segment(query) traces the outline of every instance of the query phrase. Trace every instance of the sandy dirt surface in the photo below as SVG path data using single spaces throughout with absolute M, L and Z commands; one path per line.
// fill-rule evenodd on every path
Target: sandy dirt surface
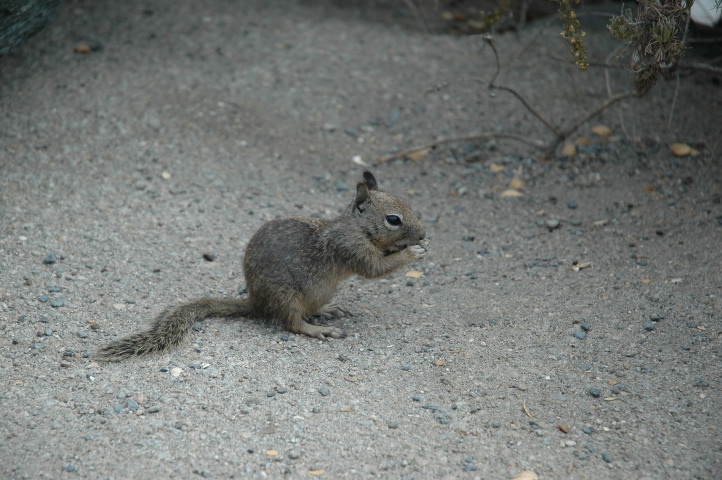
M 491 139 L 443 144 L 433 151 L 381 162 L 378 158 L 444 138 L 507 132 L 550 143 L 551 133 L 507 92 L 486 89 L 495 68 L 492 52 L 479 37 L 445 35 L 397 25 L 394 15 L 410 18 L 403 4 L 376 12 L 321 2 L 208 1 L 204 2 L 68 1 L 50 26 L 0 61 L 0 479 L 254 478 L 510 479 L 528 469 L 543 479 L 721 479 L 722 191 L 722 93 L 719 75 L 682 75 L 675 100 L 675 82 L 661 82 L 650 97 L 618 103 L 574 134 L 578 152 L 574 157 L 549 156 L 519 141 Z M 426 259 L 375 283 L 353 278 L 340 288 L 336 300 L 354 314 L 334 321 L 349 337 L 323 342 L 246 319 L 201 321 L 189 345 L 166 355 L 105 365 L 92 361 L 96 347 L 142 328 L 164 308 L 202 295 L 236 297 L 243 288 L 242 253 L 252 233 L 265 221 L 288 214 L 333 218 L 349 201 L 364 168 L 373 170 L 382 188 L 406 197 L 423 221 L 432 246 Z M 629 88 L 625 71 L 594 68 L 584 74 L 554 58 L 568 56 L 556 23 L 543 21 L 495 38 L 503 69 L 499 83 L 514 88 L 556 125 L 569 126 L 613 94 Z M 594 60 L 603 61 L 612 46 L 602 24 L 587 33 Z M 689 143 L 700 155 L 676 157 L 669 150 L 673 142 Z M 609 126 L 612 136 L 595 136 L 592 125 Z

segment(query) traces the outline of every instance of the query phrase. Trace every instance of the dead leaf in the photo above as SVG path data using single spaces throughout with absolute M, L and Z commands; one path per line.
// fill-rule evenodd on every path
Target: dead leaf
M 440 359 L 438 359 L 434 361 L 434 364 L 437 366 L 441 366 L 445 365 L 445 361 Z
M 558 427 L 557 428 L 564 433 L 567 434 L 571 431 L 570 430 L 567 426 L 560 424 L 556 426 Z
M 535 472 L 531 471 L 523 471 L 514 477 L 512 480 L 538 480 L 538 476 Z
M 685 143 L 674 143 L 670 145 L 671 152 L 676 156 L 680 156 L 680 157 L 689 155 L 694 156 L 699 155 L 699 151 L 698 151 Z
M 608 382 L 609 385 L 613 386 L 618 384 L 618 382 L 617 381 L 613 379 L 609 379 Z
M 511 189 L 520 190 L 524 189 L 524 182 L 519 179 L 515 177 L 509 181 L 508 187 Z
M 583 269 L 587 268 L 591 266 L 591 262 L 574 262 L 572 268 L 575 271 L 579 271 Z
M 649 279 L 642 279 L 641 282 L 643 284 L 648 284 L 652 281 Z
M 586 146 L 591 144 L 592 142 L 592 140 L 586 137 L 579 137 L 575 142 L 577 145 L 582 146 Z
M 613 132 L 612 131 L 609 127 L 602 125 L 596 125 L 591 128 L 592 133 L 600 137 L 607 137 L 611 136 Z
M 266 450 L 265 453 L 268 456 L 276 456 L 278 455 L 278 451 L 276 450 Z
M 510 189 L 506 189 L 508 190 L 505 190 L 500 194 L 501 198 L 518 198 L 523 196 L 524 195 L 520 192 L 516 190 Z
M 79 43 L 81 44 L 77 44 L 74 48 L 74 53 L 85 54 L 87 54 L 92 52 L 92 48 L 88 44 L 84 43 Z
M 576 146 L 572 143 L 565 143 L 560 152 L 562 156 L 568 157 L 572 157 L 576 155 L 577 151 Z
M 495 163 L 491 163 L 489 166 L 490 169 L 492 173 L 500 173 L 504 171 L 505 169 L 505 167 L 497 164 Z
M 420 149 L 406 154 L 406 158 L 413 161 L 417 161 L 422 159 L 429 154 L 429 149 Z
M 317 469 L 319 470 L 310 470 L 308 471 L 309 475 L 314 476 L 320 476 L 325 474 L 326 472 L 326 471 L 322 469 Z
M 406 278 L 407 277 L 416 279 L 420 278 L 425 274 L 421 271 L 416 270 L 412 270 L 405 273 Z

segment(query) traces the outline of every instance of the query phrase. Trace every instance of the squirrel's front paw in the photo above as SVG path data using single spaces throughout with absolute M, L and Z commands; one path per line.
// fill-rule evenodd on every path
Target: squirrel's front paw
M 423 240 L 419 245 L 412 245 L 408 247 L 409 252 L 414 260 L 418 260 L 423 259 L 426 255 L 429 244 L 427 240 Z

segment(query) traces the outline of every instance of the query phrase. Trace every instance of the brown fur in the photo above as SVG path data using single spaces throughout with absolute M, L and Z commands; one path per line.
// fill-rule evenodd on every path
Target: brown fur
M 280 320 L 288 331 L 320 338 L 340 338 L 345 334 L 336 327 L 312 325 L 305 321 L 311 316 L 332 317 L 346 312 L 342 308 L 329 303 L 339 283 L 353 274 L 368 278 L 377 278 L 425 256 L 428 244 L 425 240 L 425 230 L 404 200 L 379 190 L 372 174 L 366 172 L 362 183 L 358 184 L 355 199 L 338 218 L 331 221 L 304 217 L 288 217 L 271 221 L 260 227 L 250 240 L 244 256 L 244 268 L 248 297 L 242 300 L 204 298 L 164 310 L 154 321 L 149 329 L 112 342 L 98 350 L 94 359 L 102 361 L 116 361 L 138 355 L 165 352 L 186 342 L 194 322 L 207 317 L 249 317 Z M 399 226 L 389 222 L 390 214 L 402 220 Z

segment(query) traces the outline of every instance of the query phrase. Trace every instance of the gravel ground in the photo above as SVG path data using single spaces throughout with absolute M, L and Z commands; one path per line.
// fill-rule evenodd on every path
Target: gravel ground
M 528 469 L 543 479 L 714 479 L 722 477 L 721 399 L 722 191 L 719 77 L 704 73 L 681 77 L 672 126 L 667 125 L 676 85 L 661 82 L 650 97 L 617 104 L 572 136 L 580 144 L 575 157 L 546 156 L 520 142 L 494 140 L 447 143 L 425 155 L 379 162 L 378 157 L 443 138 L 503 132 L 549 141 L 546 129 L 509 94 L 484 87 L 494 72 L 493 56 L 479 38 L 430 34 L 395 25 L 394 15 L 409 16 L 403 1 L 397 9 L 338 8 L 331 2 L 164 2 L 65 1 L 53 25 L 0 60 L 0 371 L 0 477 L 10 479 L 73 478 L 259 478 L 510 479 Z M 325 343 L 248 320 L 207 320 L 196 325 L 190 345 L 169 354 L 108 365 L 94 362 L 91 354 L 100 345 L 141 328 L 164 307 L 203 295 L 236 296 L 243 289 L 242 252 L 252 232 L 267 220 L 287 214 L 332 217 L 350 200 L 363 168 L 356 155 L 373 170 L 383 189 L 405 195 L 425 223 L 432 248 L 425 260 L 378 282 L 350 279 L 336 297 L 353 315 L 336 321 L 350 336 Z M 606 99 L 606 81 L 600 69 L 584 74 L 549 57 L 568 53 L 558 39 L 558 25 L 543 22 L 496 39 L 505 74 L 498 81 L 516 89 L 557 125 L 568 125 Z M 604 28 L 588 31 L 593 56 L 603 59 L 610 47 Z M 684 141 L 701 154 L 675 158 L 669 146 Z M 624 71 L 611 71 L 610 84 L 619 92 L 630 83 Z M 593 124 L 609 126 L 612 136 L 594 135 Z M 423 272 L 421 279 L 405 276 L 409 269 Z

